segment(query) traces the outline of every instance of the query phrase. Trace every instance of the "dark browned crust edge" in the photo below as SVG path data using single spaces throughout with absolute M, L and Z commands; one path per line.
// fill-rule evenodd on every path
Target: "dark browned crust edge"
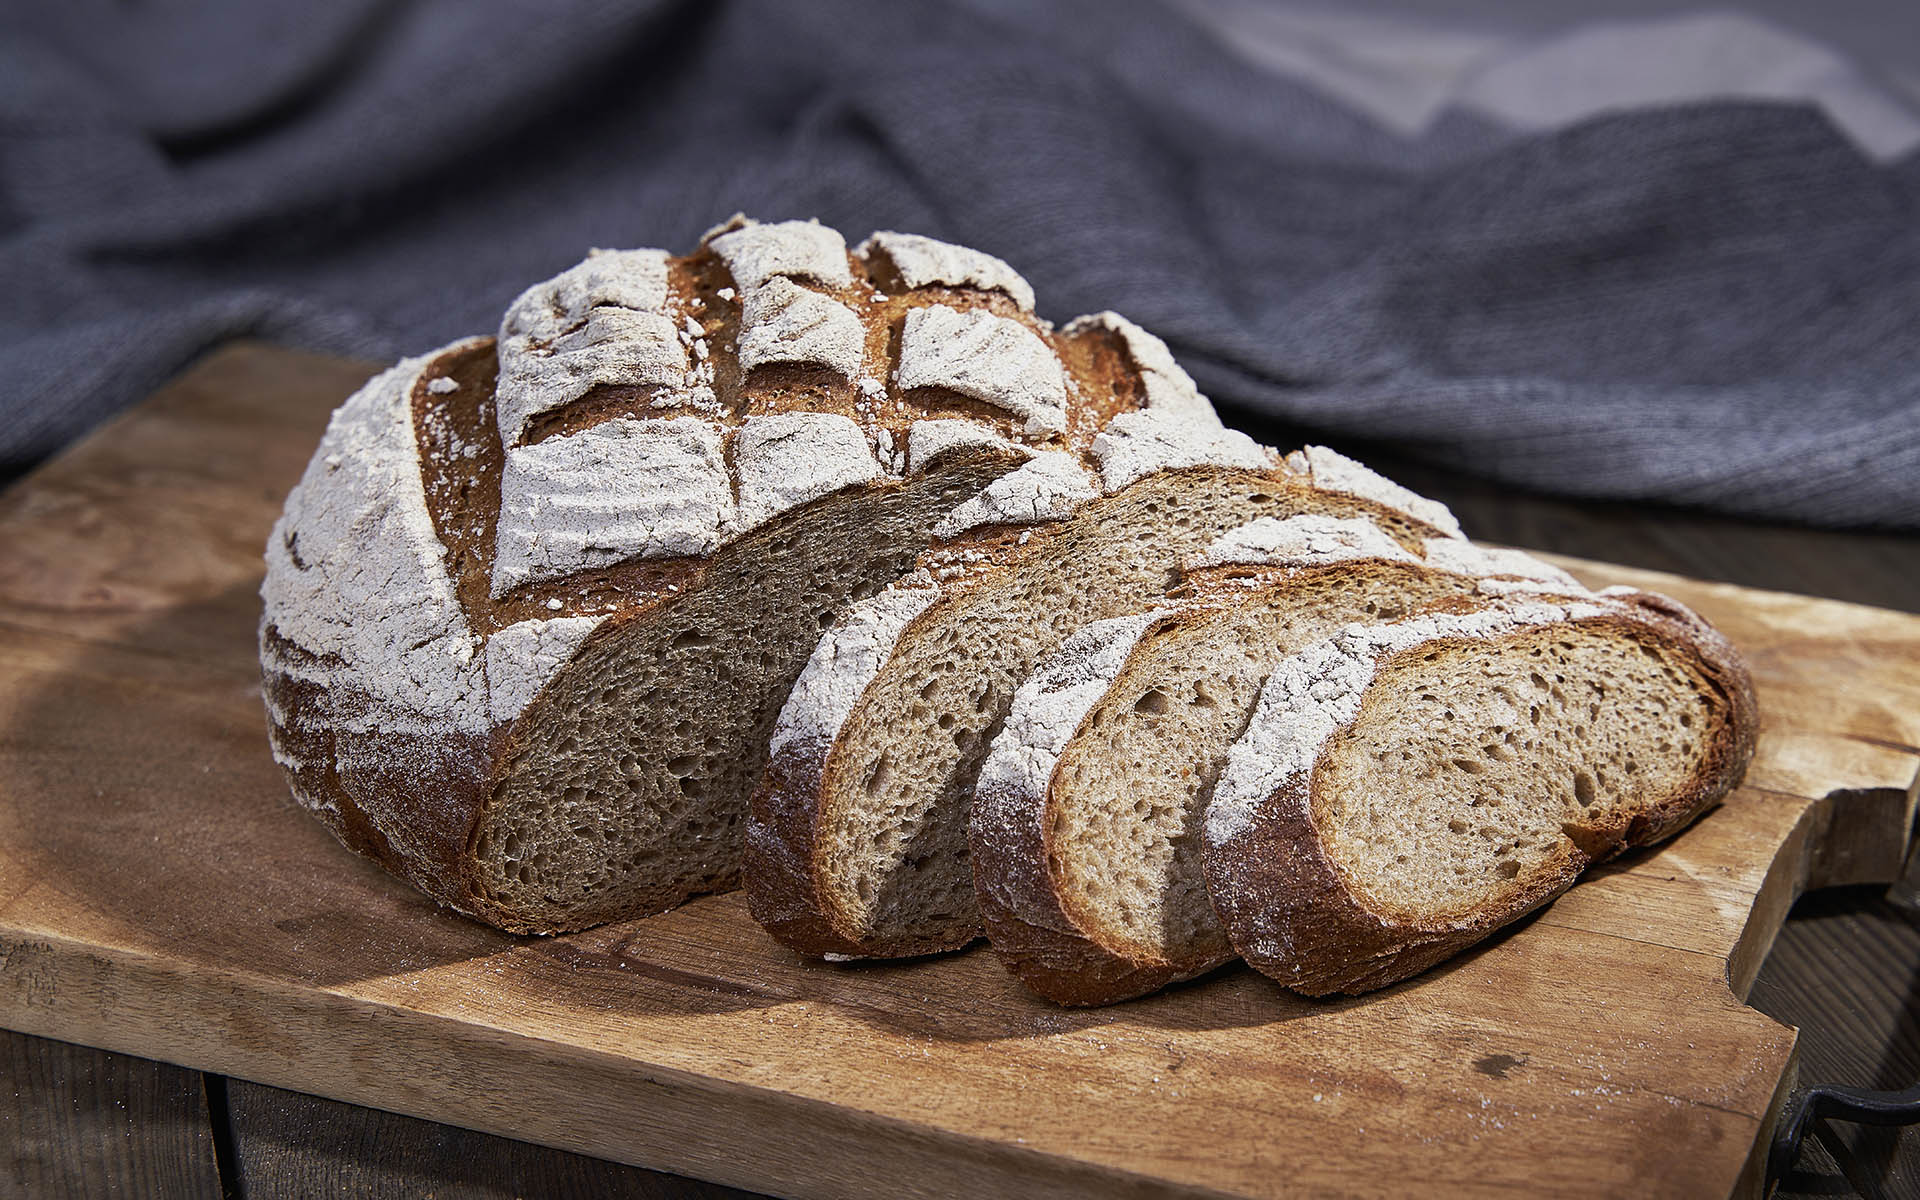
M 268 734 L 277 758 L 290 755 L 300 767 L 284 766 L 293 798 L 346 846 L 444 905 L 482 920 L 491 920 L 465 880 L 462 860 L 469 827 L 486 795 L 486 773 L 492 757 L 484 740 L 455 735 L 427 738 L 346 733 L 330 727 L 326 715 L 335 701 L 318 685 L 265 664 L 302 654 L 263 619 L 260 632 L 263 663 L 262 686 L 269 710 Z M 406 821 L 411 847 L 399 848 L 397 821 Z M 367 769 L 369 763 L 394 764 L 395 770 Z
M 1380 913 L 1364 904 L 1327 853 L 1316 825 L 1311 773 L 1284 781 L 1255 813 L 1251 828 L 1228 848 L 1207 845 L 1203 858 L 1209 893 L 1234 945 L 1250 965 L 1292 989 L 1310 996 L 1368 992 L 1417 975 L 1547 903 L 1572 886 L 1589 864 L 1674 835 L 1736 786 L 1752 756 L 1759 721 L 1749 673 L 1737 651 L 1702 619 L 1672 599 L 1647 593 L 1612 597 L 1619 610 L 1574 621 L 1645 635 L 1693 659 L 1718 694 L 1726 716 L 1693 781 L 1666 800 L 1621 821 L 1590 826 L 1495 906 L 1444 923 L 1420 924 Z
M 773 754 L 750 803 L 743 881 L 752 917 L 778 942 L 807 956 L 862 955 L 857 943 L 841 933 L 829 915 L 833 910 L 822 889 L 816 868 L 819 851 L 816 805 L 811 801 L 821 793 L 818 770 L 794 755 Z

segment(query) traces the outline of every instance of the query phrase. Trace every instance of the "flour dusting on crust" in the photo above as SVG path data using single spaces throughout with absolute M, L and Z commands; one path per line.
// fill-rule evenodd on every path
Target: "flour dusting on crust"
M 1364 517 L 1337 518 L 1321 514 L 1302 514 L 1283 519 L 1264 517 L 1227 531 L 1182 565 L 1187 569 L 1232 565 L 1310 567 L 1368 558 L 1410 563 L 1418 561 L 1374 522 Z
M 1431 614 L 1388 625 L 1355 624 L 1289 658 L 1276 669 L 1263 686 L 1257 708 L 1245 732 L 1232 748 L 1206 813 L 1205 832 L 1209 847 L 1223 847 L 1249 830 L 1260 807 L 1294 777 L 1311 771 L 1329 738 L 1354 719 L 1382 658 L 1434 638 L 1493 638 L 1523 628 L 1597 616 L 1617 609 L 1610 604 L 1574 600 L 1560 603 L 1532 602 L 1498 605 L 1468 614 Z
M 686 389 L 687 354 L 668 309 L 667 281 L 668 257 L 663 250 L 596 251 L 576 267 L 526 290 L 507 311 L 498 335 L 499 379 L 496 389 L 496 416 L 504 446 L 517 446 L 531 417 L 574 401 L 598 386 L 635 386 L 673 393 Z
M 606 619 L 605 614 L 524 621 L 496 630 L 487 641 L 485 652 L 485 671 L 488 685 L 490 717 L 495 723 L 508 723 L 525 710 L 550 678 L 570 659 L 586 637 Z
M 877 257 L 885 258 L 908 290 L 935 285 L 1003 292 L 1023 310 L 1032 311 L 1036 299 L 1030 284 L 1003 260 L 980 251 L 920 235 L 878 230 L 856 250 L 859 257 L 870 262 Z
M 1424 551 L 1428 565 L 1460 574 L 1493 577 L 1482 581 L 1500 588 L 1503 579 L 1514 586 L 1511 590 L 1540 590 L 1548 588 L 1561 595 L 1584 595 L 1588 590 L 1566 572 L 1518 549 L 1481 546 L 1464 539 L 1450 538 L 1433 538 L 1426 541 Z
M 644 420 L 621 418 L 506 452 L 492 582 L 495 597 L 518 585 L 630 560 L 710 554 L 732 530 L 733 488 L 722 457 L 720 428 L 694 417 Z
M 910 475 L 924 473 L 936 459 L 955 449 L 975 447 L 1025 455 L 1032 451 L 1008 440 L 989 427 L 974 421 L 950 418 L 913 421 L 907 433 L 907 470 Z
M 866 329 L 858 316 L 843 303 L 800 286 L 783 277 L 775 277 L 748 291 L 743 302 L 741 330 L 737 352 L 740 369 L 745 373 L 766 364 L 812 364 L 826 367 L 849 381 L 859 375 L 865 347 Z
M 750 221 L 712 238 L 708 244 L 725 263 L 736 283 L 744 292 L 752 292 L 777 276 L 810 280 L 832 287 L 848 287 L 853 282 L 844 239 L 838 231 L 814 221 L 792 221 L 764 224 Z
M 1148 409 L 1174 412 L 1217 426 L 1219 422 L 1217 414 L 1185 370 L 1180 367 L 1163 340 L 1118 313 L 1108 310 L 1075 318 L 1062 331 L 1070 336 L 1088 329 L 1102 329 L 1118 335 L 1141 378 Z
M 1031 524 L 1064 519 L 1100 493 L 1076 455 L 1055 451 L 1039 452 L 1019 468 L 1000 477 L 947 514 L 933 530 L 935 538 L 951 538 L 977 526 L 1001 524 Z
M 1094 440 L 1090 451 L 1099 464 L 1106 492 L 1115 493 L 1151 473 L 1203 464 L 1259 470 L 1272 466 L 1266 450 L 1243 433 L 1222 427 L 1217 420 L 1203 420 L 1184 410 L 1145 410 L 1124 413 L 1112 420 Z
M 669 255 L 658 249 L 609 250 L 593 249 L 585 260 L 556 276 L 527 288 L 506 310 L 498 336 L 502 343 L 521 337 L 547 343 L 579 324 L 592 308 L 608 306 L 655 314 L 667 311 Z
M 883 473 L 866 438 L 850 418 L 836 414 L 796 412 L 747 418 L 731 441 L 733 465 L 738 484 L 737 529 L 743 533 L 786 511 L 834 491 L 880 478 Z
M 262 650 L 267 670 L 321 687 L 327 727 L 349 733 L 441 734 L 482 732 L 488 724 L 477 642 L 454 593 L 441 543 L 428 515 L 411 407 L 412 390 L 426 364 L 483 343 L 472 338 L 423 357 L 408 359 L 372 379 L 339 408 L 268 540 L 262 595 L 267 625 L 298 654 Z
M 1459 523 L 1450 510 L 1438 502 L 1419 495 L 1388 479 L 1360 463 L 1324 446 L 1308 446 L 1289 455 L 1289 465 L 1311 476 L 1314 487 L 1373 501 L 1411 516 L 1455 538 L 1463 536 Z
M 782 709 L 768 745 L 771 759 L 804 763 L 817 770 L 870 682 L 878 675 L 905 627 L 929 607 L 940 594 L 925 578 L 910 578 L 853 607 L 827 631 L 809 658 Z
M 910 310 L 903 325 L 897 383 L 902 390 L 936 386 L 997 407 L 1025 420 L 1025 432 L 1032 434 L 1066 431 L 1067 378 L 1056 355 L 1034 332 L 1021 323 L 981 310 L 960 311 L 941 304 Z
M 1147 628 L 1170 612 L 1158 610 L 1092 622 L 1071 636 L 1016 690 L 1001 731 L 995 738 L 977 779 L 975 805 L 980 806 L 976 828 L 996 828 L 996 810 L 1044 795 L 1059 759 L 1088 712 L 1103 698 Z

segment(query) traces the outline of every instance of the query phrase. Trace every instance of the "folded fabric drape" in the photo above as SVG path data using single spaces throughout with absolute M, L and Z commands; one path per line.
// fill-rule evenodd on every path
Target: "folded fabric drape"
M 1411 133 L 1254 61 L 1189 13 L 1140 0 L 942 6 L 846 0 L 607 4 L 481 0 L 319 6 L 276 0 L 172 12 L 90 1 L 14 10 L 0 46 L 0 459 L 18 470 L 144 394 L 212 344 L 239 334 L 384 360 L 490 327 L 522 284 L 562 269 L 591 245 L 689 247 L 705 227 L 739 209 L 767 220 L 812 215 L 854 234 L 891 227 L 951 238 L 1003 256 L 1033 282 L 1049 318 L 1114 307 L 1162 335 L 1228 415 L 1256 412 L 1332 438 L 1375 440 L 1429 461 L 1560 494 L 1674 502 L 1830 524 L 1920 528 L 1920 156 L 1871 159 L 1815 105 L 1774 101 L 1707 102 L 1632 109 L 1531 133 L 1470 106 L 1449 107 Z

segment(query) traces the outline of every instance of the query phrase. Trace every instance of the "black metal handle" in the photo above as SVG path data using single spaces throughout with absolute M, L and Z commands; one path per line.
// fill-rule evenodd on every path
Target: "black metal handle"
M 1801 1144 L 1813 1120 L 1832 1119 L 1858 1124 L 1893 1126 L 1920 1124 L 1920 1084 L 1900 1091 L 1881 1091 L 1833 1085 L 1824 1085 L 1796 1091 L 1787 1103 L 1776 1129 L 1768 1155 L 1764 1192 L 1769 1192 L 1797 1161 Z

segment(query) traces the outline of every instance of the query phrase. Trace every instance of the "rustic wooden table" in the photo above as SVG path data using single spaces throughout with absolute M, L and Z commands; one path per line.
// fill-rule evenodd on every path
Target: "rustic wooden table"
M 0 1196 L 162 1195 L 605 1196 L 679 1197 L 746 1195 L 721 1187 L 155 1062 L 0 1031 Z M 1920 612 L 1920 537 L 1813 531 L 1704 516 L 1655 506 L 1583 503 L 1524 496 L 1356 445 L 1342 447 L 1454 508 L 1469 531 L 1480 538 L 1755 586 Z M 1801 1080 L 1894 1089 L 1920 1081 L 1920 869 L 1891 889 L 1849 889 L 1803 898 L 1782 930 L 1749 998 L 1754 1007 L 1801 1028 Z M 1920 1196 L 1920 1132 L 1840 1126 L 1817 1133 L 1778 1195 Z M 198 387 L 210 370 L 243 375 L 257 365 L 264 379 L 277 351 L 243 346 L 222 351 L 170 386 Z M 1253 426 L 1252 432 L 1280 445 L 1300 440 L 1293 430 Z

